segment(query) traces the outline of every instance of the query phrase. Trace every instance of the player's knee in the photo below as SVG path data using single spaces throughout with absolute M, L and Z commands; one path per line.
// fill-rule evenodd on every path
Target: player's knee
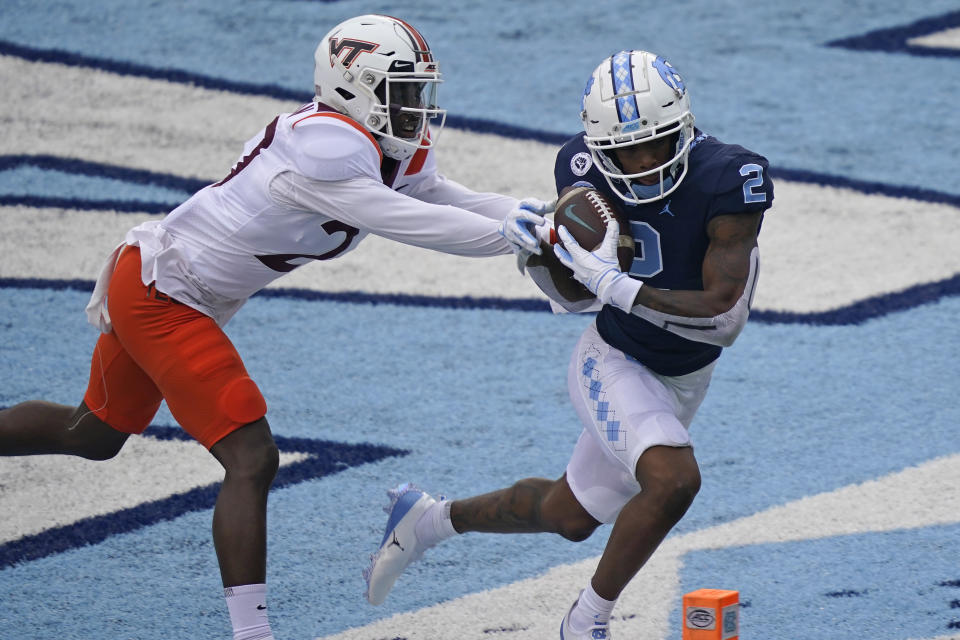
M 557 532 L 566 539 L 573 542 L 580 542 L 589 538 L 599 525 L 596 521 L 591 518 L 570 517 L 562 521 Z
M 242 477 L 259 486 L 268 487 L 272 484 L 279 467 L 279 449 L 271 437 L 263 441 L 248 445 L 238 458 L 238 463 L 228 470 L 235 477 Z
M 95 461 L 105 461 L 113 458 L 119 453 L 130 434 L 117 431 L 88 411 L 82 412 L 78 409 L 63 425 L 63 440 L 64 450 L 83 458 Z
M 701 484 L 701 479 L 699 473 L 680 473 L 664 479 L 647 489 L 657 497 L 660 510 L 664 517 L 674 522 L 678 522 L 685 514 L 691 505 L 699 491 Z
M 241 474 L 259 486 L 269 487 L 273 482 L 279 467 L 279 450 L 271 438 L 269 442 L 249 452 L 245 457 L 245 465 L 239 470 Z
M 637 479 L 645 496 L 647 504 L 655 508 L 662 518 L 674 524 L 682 518 L 700 490 L 701 478 L 699 468 L 689 448 L 653 447 L 642 454 L 637 466 Z
M 279 450 L 276 444 L 271 441 L 271 443 L 264 452 L 262 463 L 260 468 L 265 480 L 266 478 L 271 484 L 279 468 Z
M 269 489 L 279 467 L 279 450 L 273 439 L 266 418 L 261 418 L 232 432 L 213 445 L 210 451 L 224 467 L 226 474 L 225 481 L 249 483 L 261 489 Z
M 549 522 L 553 530 L 566 539 L 575 542 L 583 541 L 590 537 L 600 523 L 587 513 L 574 496 L 565 481 L 561 480 L 552 484 L 542 505 L 542 517 Z
M 77 454 L 78 455 L 89 460 L 98 461 L 104 461 L 114 458 L 122 448 L 124 442 L 112 443 L 94 442 L 96 443 L 84 443 L 76 448 Z

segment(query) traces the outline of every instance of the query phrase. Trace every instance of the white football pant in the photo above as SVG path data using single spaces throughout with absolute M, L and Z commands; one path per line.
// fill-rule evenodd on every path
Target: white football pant
M 594 518 L 604 523 L 612 523 L 626 503 L 642 489 L 635 477 L 636 462 L 646 449 L 659 445 L 678 447 L 692 446 L 688 428 L 706 393 L 716 361 L 692 373 L 674 377 L 659 375 L 602 340 L 592 323 L 583 333 L 571 357 L 568 373 L 568 388 L 570 397 L 584 428 L 576 444 L 566 470 L 568 483 L 579 502 Z

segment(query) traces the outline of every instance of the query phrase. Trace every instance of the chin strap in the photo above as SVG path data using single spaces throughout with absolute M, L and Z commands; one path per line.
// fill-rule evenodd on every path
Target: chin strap
M 646 185 L 630 182 L 631 192 L 640 199 L 646 199 L 653 198 L 671 189 L 674 183 L 674 179 L 672 175 L 667 175 L 665 179 L 660 183 L 650 185 Z
M 415 154 L 419 147 L 414 146 L 401 143 L 389 136 L 376 134 L 376 138 L 384 155 L 395 160 L 402 161 L 411 157 Z

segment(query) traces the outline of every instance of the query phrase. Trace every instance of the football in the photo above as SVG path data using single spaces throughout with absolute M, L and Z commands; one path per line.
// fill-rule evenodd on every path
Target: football
M 622 271 L 628 272 L 633 261 L 635 252 L 635 244 L 631 234 L 629 222 L 602 192 L 588 187 L 577 187 L 563 192 L 556 204 L 554 219 L 554 228 L 565 226 L 580 246 L 590 251 L 597 249 L 603 240 L 608 223 L 616 218 L 620 229 L 617 253 L 618 261 Z M 556 241 L 562 246 L 559 236 Z

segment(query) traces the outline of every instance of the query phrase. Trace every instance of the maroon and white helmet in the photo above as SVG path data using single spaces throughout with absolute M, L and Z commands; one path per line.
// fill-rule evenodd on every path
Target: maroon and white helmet
M 445 120 L 446 110 L 439 109 L 436 102 L 437 88 L 442 81 L 438 65 L 426 41 L 418 31 L 405 21 L 390 16 L 370 14 L 349 19 L 334 27 L 320 42 L 315 53 L 315 99 L 355 119 L 376 137 L 385 155 L 398 160 L 409 158 L 418 150 L 433 147 Z

